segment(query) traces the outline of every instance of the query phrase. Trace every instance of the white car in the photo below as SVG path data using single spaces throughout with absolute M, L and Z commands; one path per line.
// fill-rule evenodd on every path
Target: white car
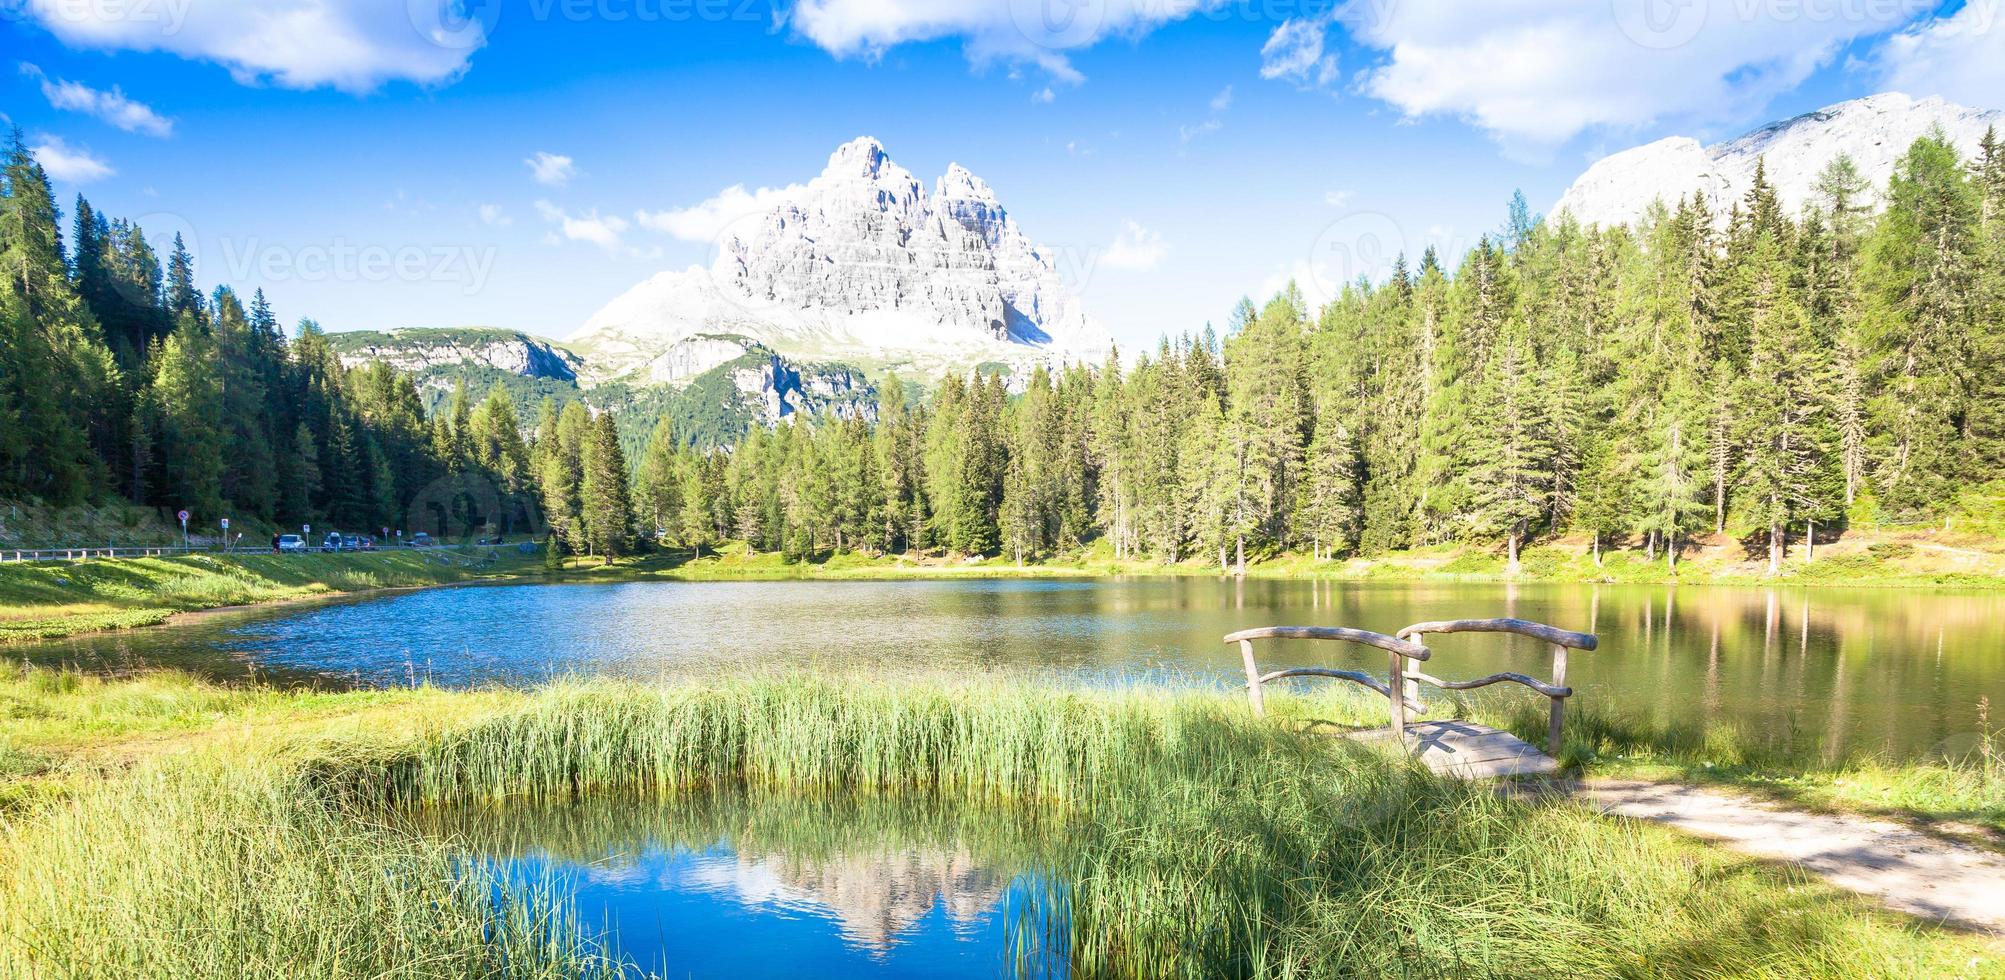
M 302 553 L 308 551 L 306 541 L 300 535 L 292 534 L 284 534 L 279 537 L 278 544 L 278 550 L 282 553 Z

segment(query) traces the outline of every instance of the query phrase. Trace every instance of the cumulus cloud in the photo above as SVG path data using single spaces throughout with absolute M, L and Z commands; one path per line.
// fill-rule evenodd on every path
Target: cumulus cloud
M 506 214 L 499 204 L 485 203 L 478 206 L 478 213 L 481 221 L 485 224 L 498 227 L 506 226 L 512 224 L 512 217 Z
M 534 179 L 539 183 L 554 187 L 564 187 L 576 172 L 575 163 L 571 157 L 538 150 L 532 157 L 526 158 L 523 162 L 530 170 Z
M 20 13 L 72 47 L 100 50 L 158 51 L 223 65 L 239 82 L 305 89 L 328 87 L 364 94 L 391 80 L 440 85 L 455 80 L 466 70 L 471 54 L 485 45 L 489 26 L 455 0 L 256 0 L 107 0 L 87 3 L 73 0 L 14 0 Z M 476 14 L 496 9 L 498 5 L 485 5 Z
M 2005 90 L 2005 24 L 2000 23 L 2005 7 L 2001 0 L 1971 0 L 1950 17 L 1930 20 L 1893 34 L 1878 47 L 1871 59 L 1878 69 L 1885 87 L 1919 97 L 1934 95 L 1975 107 L 1996 109 Z
M 1337 79 L 1337 60 L 1334 54 L 1325 54 L 1325 43 L 1328 21 L 1320 18 L 1287 19 L 1272 32 L 1260 51 L 1262 62 L 1260 73 L 1262 78 L 1288 80 L 1301 87 L 1319 87 L 1328 85 Z
M 69 146 L 61 137 L 42 135 L 28 147 L 30 153 L 53 180 L 71 183 L 84 183 L 98 180 L 117 173 L 110 165 L 84 148 Z
M 726 228 L 743 218 L 768 211 L 797 196 L 803 191 L 802 185 L 796 184 L 781 188 L 762 187 L 748 192 L 743 185 L 731 185 L 712 197 L 690 207 L 651 212 L 643 210 L 636 213 L 636 222 L 642 227 L 665 233 L 682 240 L 704 242 L 715 241 Z
M 622 238 L 629 226 L 625 220 L 615 215 L 601 215 L 595 210 L 575 216 L 544 199 L 534 203 L 538 213 L 558 228 L 552 235 L 561 234 L 561 240 L 589 242 L 611 252 L 623 251 L 624 246 Z
M 1035 65 L 1060 81 L 1077 82 L 1084 78 L 1071 64 L 1066 53 L 1091 46 L 1110 37 L 1138 37 L 1165 23 L 1223 5 L 1226 0 L 799 0 L 784 17 L 793 32 L 836 56 L 874 58 L 890 48 L 905 43 L 959 38 L 970 61 L 979 66 L 997 63 Z
M 1593 127 L 1634 127 L 1669 118 L 1697 124 L 1739 122 L 1762 111 L 1773 97 L 1796 87 L 1848 43 L 1898 28 L 1933 6 L 1933 0 L 1893 0 L 1880 4 L 1813 4 L 1763 0 L 1687 0 L 1680 4 L 1635 0 L 1583 4 L 1556 0 L 1509 0 L 1473 5 L 1457 0 L 1403 0 L 1397 3 L 1351 1 L 1335 11 L 1335 18 L 1357 42 L 1384 52 L 1382 62 L 1363 73 L 1361 89 L 1414 117 L 1443 114 L 1461 117 L 1491 133 L 1503 146 L 1535 156 Z
M 49 78 L 37 65 L 22 62 L 20 69 L 23 74 L 37 80 L 42 93 L 52 107 L 62 110 L 81 112 L 99 119 L 122 130 L 164 138 L 172 135 L 174 121 L 162 116 L 145 104 L 129 98 L 116 86 L 107 91 L 93 88 L 83 83 Z
M 1154 268 L 1166 256 L 1167 248 L 1158 233 L 1149 230 L 1131 219 L 1100 258 L 1109 267 L 1126 270 L 1146 270 Z

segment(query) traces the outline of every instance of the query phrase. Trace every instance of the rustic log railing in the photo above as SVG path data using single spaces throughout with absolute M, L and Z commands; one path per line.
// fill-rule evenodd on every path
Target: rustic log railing
M 1239 644 L 1244 662 L 1249 699 L 1256 715 L 1264 715 L 1264 684 L 1291 676 L 1319 676 L 1347 680 L 1373 690 L 1388 699 L 1391 731 L 1395 738 L 1404 736 L 1409 709 L 1417 714 L 1426 708 L 1418 699 L 1418 681 L 1449 690 L 1468 690 L 1507 681 L 1520 684 L 1550 699 L 1548 752 L 1557 758 L 1561 749 L 1565 700 L 1574 692 L 1564 684 L 1569 649 L 1594 650 L 1597 637 L 1518 619 L 1502 618 L 1423 622 L 1403 628 L 1394 636 L 1363 630 L 1338 627 L 1264 627 L 1239 631 L 1224 637 L 1225 642 Z M 1422 640 L 1428 634 L 1487 632 L 1525 635 L 1553 644 L 1553 674 L 1550 684 L 1517 672 L 1501 672 L 1468 681 L 1441 680 L 1406 663 L 1428 661 L 1433 654 Z M 1289 668 L 1262 673 L 1256 663 L 1253 641 L 1261 639 L 1297 639 L 1334 640 L 1374 646 L 1388 652 L 1388 678 L 1385 683 L 1361 671 L 1314 667 Z

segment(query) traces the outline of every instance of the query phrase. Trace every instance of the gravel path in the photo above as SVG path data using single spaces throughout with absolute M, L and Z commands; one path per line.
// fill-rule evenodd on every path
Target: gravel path
M 1810 813 L 1722 791 L 1685 785 L 1621 780 L 1590 780 L 1579 788 L 1579 798 L 1603 812 L 1661 823 L 1759 858 L 1797 863 L 1840 887 L 1874 897 L 1894 909 L 1933 920 L 1992 933 L 2005 933 L 2005 857 L 1979 848 L 1949 842 L 1896 823 L 1855 816 Z

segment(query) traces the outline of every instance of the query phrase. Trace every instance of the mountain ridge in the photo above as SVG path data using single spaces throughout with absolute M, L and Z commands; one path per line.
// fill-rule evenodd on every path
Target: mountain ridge
M 1015 365 L 1099 359 L 1112 343 L 1058 274 L 1053 251 L 1029 240 L 986 182 L 959 163 L 952 163 L 931 187 L 894 161 L 878 140 L 864 135 L 835 148 L 820 174 L 803 185 L 792 185 L 771 208 L 736 219 L 717 236 L 710 265 L 657 273 L 616 297 L 594 314 L 571 341 L 604 379 L 664 376 L 692 355 L 677 346 L 702 335 L 738 335 L 797 360 L 859 360 L 925 374 L 992 361 Z
M 1690 136 L 1672 136 L 1611 154 L 1588 166 L 1553 206 L 1553 213 L 1567 212 L 1584 224 L 1619 225 L 1638 222 L 1655 200 L 1672 206 L 1682 196 L 1700 193 L 1718 220 L 1748 191 L 1757 161 L 1765 162 L 1767 175 L 1786 211 L 1794 216 L 1812 198 L 1818 173 L 1841 153 L 1850 156 L 1873 193 L 1874 209 L 1900 155 L 1917 139 L 1938 125 L 1966 157 L 1972 156 L 1986 128 L 2005 125 L 2005 111 L 1970 108 L 1934 96 L 1918 99 L 1899 92 L 1887 92 L 1835 104 L 1758 127 L 1737 137 L 1704 146 Z

